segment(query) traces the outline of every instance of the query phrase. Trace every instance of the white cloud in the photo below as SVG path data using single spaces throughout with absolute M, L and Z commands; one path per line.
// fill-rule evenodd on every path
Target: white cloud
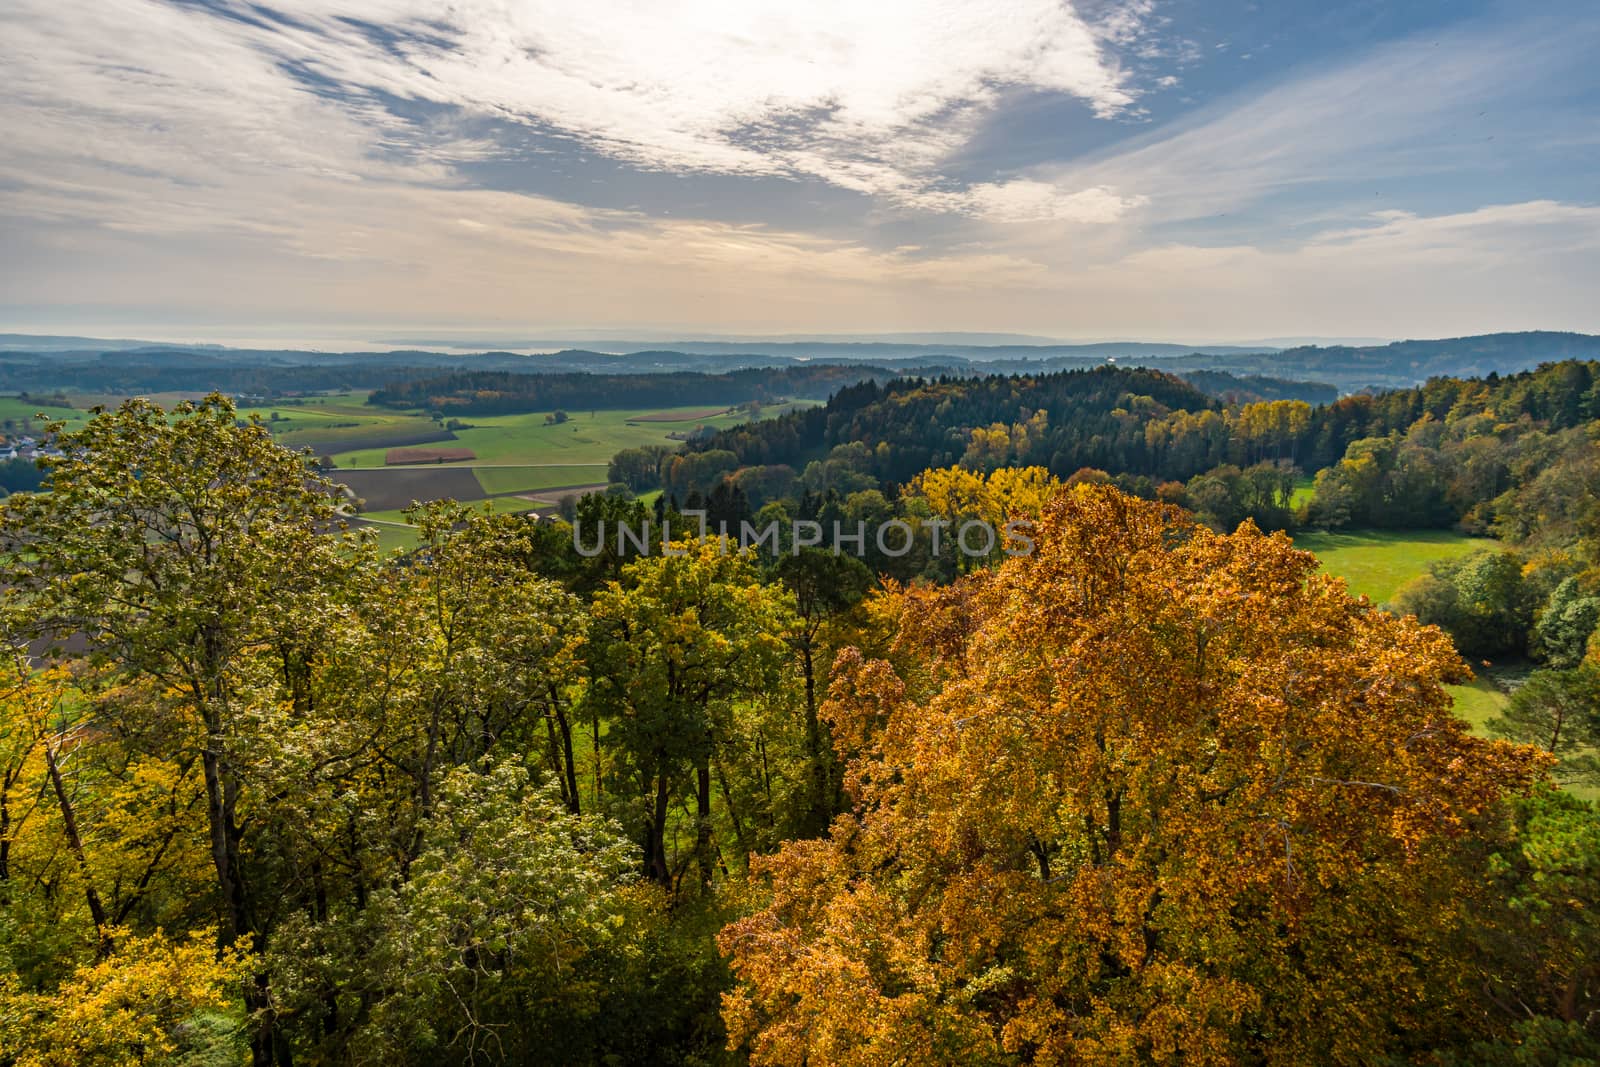
M 26 142 L 55 135 L 40 155 L 201 172 L 243 164 L 296 169 L 319 167 L 354 178 L 383 168 L 374 150 L 396 151 L 417 169 L 409 181 L 446 181 L 449 164 L 493 156 L 492 144 L 444 135 L 396 118 L 380 101 L 397 98 L 556 132 L 636 167 L 665 170 L 817 179 L 913 210 L 964 210 L 988 202 L 985 190 L 955 203 L 944 194 L 939 168 L 1010 90 L 1047 91 L 1077 98 L 1103 117 L 1127 108 L 1137 95 L 1106 46 L 1132 33 L 1150 4 L 1137 0 L 1090 25 L 1064 0 L 623 0 L 455 0 L 285 0 L 269 5 L 220 0 L 215 10 L 159 0 L 16 0 L 5 14 L 0 56 L 12 82 L 0 90 L 14 99 L 0 128 Z
M 1050 223 L 1107 224 L 1120 220 L 1130 211 L 1146 202 L 1144 198 L 1123 196 L 1103 185 L 1073 191 L 1051 183 L 1027 179 L 1017 179 L 1005 182 L 977 184 L 961 192 L 946 194 L 947 208 L 999 223 Z

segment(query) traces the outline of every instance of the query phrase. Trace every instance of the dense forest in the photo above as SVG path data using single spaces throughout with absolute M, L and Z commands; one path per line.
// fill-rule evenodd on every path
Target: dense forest
M 741 369 L 720 374 L 682 373 L 628 374 L 555 373 L 532 375 L 523 373 L 475 371 L 403 381 L 371 393 L 369 404 L 406 409 L 419 408 L 452 414 L 485 415 L 565 409 L 572 410 L 613 409 L 743 404 L 752 401 L 766 402 L 791 397 L 823 399 L 847 385 L 874 378 L 893 378 L 895 373 L 881 368 L 844 365 Z
M 1319 476 L 1317 502 L 1305 518 L 1320 526 L 1356 525 L 1413 528 L 1463 523 L 1482 529 L 1496 521 L 1487 506 L 1513 485 L 1531 487 L 1547 456 L 1583 450 L 1584 431 L 1600 417 L 1600 362 L 1565 362 L 1514 375 L 1470 379 L 1438 378 L 1413 388 L 1347 396 L 1321 406 L 1286 399 L 1225 405 L 1178 378 L 1157 371 L 1106 367 L 1033 376 L 894 380 L 842 389 L 824 406 L 722 431 L 690 442 L 682 455 L 660 457 L 658 482 L 681 494 L 714 490 L 719 479 L 747 477 L 747 469 L 783 465 L 805 482 L 814 463 L 820 480 L 830 468 L 848 471 L 856 483 L 891 492 L 924 468 L 955 464 L 981 471 L 1007 465 L 1042 465 L 1062 479 L 1088 467 L 1123 479 L 1125 488 L 1143 484 L 1136 480 L 1184 481 L 1223 465 L 1247 466 L 1267 462 Z M 1375 476 L 1356 484 L 1355 471 L 1370 469 Z M 1524 455 L 1537 466 L 1517 468 Z
M 840 433 L 863 433 L 847 462 L 872 488 L 784 486 L 762 510 L 1028 519 L 1035 550 L 955 562 L 921 548 L 916 582 L 884 581 L 882 562 L 784 540 L 742 553 L 694 528 L 669 495 L 650 508 L 621 494 L 583 497 L 568 526 L 437 503 L 415 510 L 422 546 L 390 557 L 343 526 L 328 483 L 220 397 L 170 413 L 139 400 L 97 417 L 44 462 L 48 490 L 0 501 L 0 622 L 16 657 L 0 695 L 0 1062 L 227 1064 L 1102 1062 L 1524 1064 L 1591 1061 L 1600 1055 L 1600 817 L 1551 782 L 1581 769 L 1587 748 L 1477 740 L 1453 714 L 1443 684 L 1467 674 L 1449 635 L 1353 598 L 1280 535 L 1213 529 L 1175 502 L 1117 488 L 1110 473 L 1015 465 L 1035 447 L 1095 456 L 1133 482 L 1180 452 L 1129 427 L 1218 423 L 1244 433 L 1242 460 L 1277 465 L 1333 449 L 1341 469 L 1367 435 L 1492 409 L 1494 442 L 1583 431 L 1595 368 L 1553 368 L 1511 382 L 1458 383 L 1357 402 L 1354 422 L 1286 401 L 1233 411 L 1160 373 L 1100 371 L 1032 380 L 863 384 L 780 426 L 817 435 L 802 446 L 753 426 L 717 442 L 753 459 L 802 458 Z M 1538 630 L 1563 678 L 1590 678 L 1594 542 L 1578 519 L 1560 545 L 1572 591 Z M 1559 707 L 1564 737 L 1600 741 L 1594 707 L 1561 690 L 1505 727 L 1507 737 Z M 603 522 L 652 524 L 643 542 L 579 536 Z M 737 469 L 711 488 L 723 508 L 738 501 Z M 966 441 L 928 427 L 972 416 Z

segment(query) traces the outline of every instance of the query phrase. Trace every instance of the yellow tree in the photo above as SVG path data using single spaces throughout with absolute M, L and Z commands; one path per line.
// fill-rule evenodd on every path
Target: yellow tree
M 0 1058 L 19 1067 L 83 1067 L 175 1062 L 180 1052 L 195 1057 L 182 1062 L 223 1062 L 240 1059 L 236 1043 L 237 1024 L 224 1016 L 236 1008 L 235 992 L 247 969 L 247 960 L 231 949 L 216 952 L 214 931 L 205 930 L 181 943 L 159 933 L 146 937 L 129 937 L 121 930 L 113 931 L 118 950 L 93 963 L 80 966 L 56 991 L 41 994 L 22 991 L 10 976 L 0 976 Z
M 845 781 L 857 808 L 836 820 L 829 840 L 793 843 L 761 866 L 770 879 L 770 902 L 720 935 L 740 984 L 724 1001 L 731 1042 L 747 1044 L 756 1063 L 1011 1062 L 1373 1062 L 1400 1040 L 1417 1043 L 1481 1025 L 1455 941 L 1468 891 L 1453 843 L 1508 792 L 1528 786 L 1544 764 L 1532 750 L 1468 737 L 1440 683 L 1464 672 L 1445 635 L 1353 602 L 1339 581 L 1317 575 L 1313 557 L 1247 526 L 1225 537 L 1194 526 L 1176 510 L 1085 484 L 1059 493 L 1044 511 L 1039 551 L 941 589 L 892 593 L 901 637 L 892 663 L 842 655 L 826 710 L 841 750 L 855 753 Z

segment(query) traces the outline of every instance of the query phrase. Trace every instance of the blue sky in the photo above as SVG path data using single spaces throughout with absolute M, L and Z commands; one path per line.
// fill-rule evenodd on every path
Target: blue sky
M 1157 0 L 811 0 L 588 0 L 276 0 L 11 0 L 0 13 L 0 244 L 0 328 L 223 339 L 593 331 L 638 334 L 1006 330 L 1067 338 L 1246 339 L 1274 336 L 1447 336 L 1502 328 L 1600 329 L 1593 291 L 1600 264 L 1600 10 L 1594 3 Z

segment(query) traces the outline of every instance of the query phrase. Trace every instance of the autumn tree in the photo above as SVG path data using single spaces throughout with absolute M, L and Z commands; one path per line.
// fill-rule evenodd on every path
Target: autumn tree
M 211 931 L 196 931 L 196 936 L 176 941 L 160 933 L 145 937 L 124 937 L 117 931 L 118 950 L 94 962 L 81 965 L 54 992 L 34 993 L 20 989 L 10 975 L 0 974 L 0 1056 L 18 1067 L 120 1067 L 127 1064 L 188 1062 L 219 1063 L 238 1060 L 237 1027 L 230 1014 L 241 978 L 248 973 L 249 961 L 230 948 L 218 955 Z
M 1457 941 L 1463 924 L 1457 842 L 1508 793 L 1528 786 L 1544 763 L 1535 751 L 1469 737 L 1441 684 L 1464 673 L 1445 635 L 1358 604 L 1282 536 L 1218 535 L 1185 521 L 1177 511 L 1087 484 L 1059 494 L 1045 509 L 1038 551 L 940 590 L 908 589 L 891 595 L 900 644 L 888 661 L 843 654 L 825 710 L 843 749 L 859 752 L 845 777 L 856 810 L 836 820 L 828 840 L 791 843 L 759 866 L 770 880 L 770 902 L 720 935 L 740 985 L 724 1002 L 731 1038 L 759 1063 L 996 1062 L 1369 1062 L 1485 1027 Z

